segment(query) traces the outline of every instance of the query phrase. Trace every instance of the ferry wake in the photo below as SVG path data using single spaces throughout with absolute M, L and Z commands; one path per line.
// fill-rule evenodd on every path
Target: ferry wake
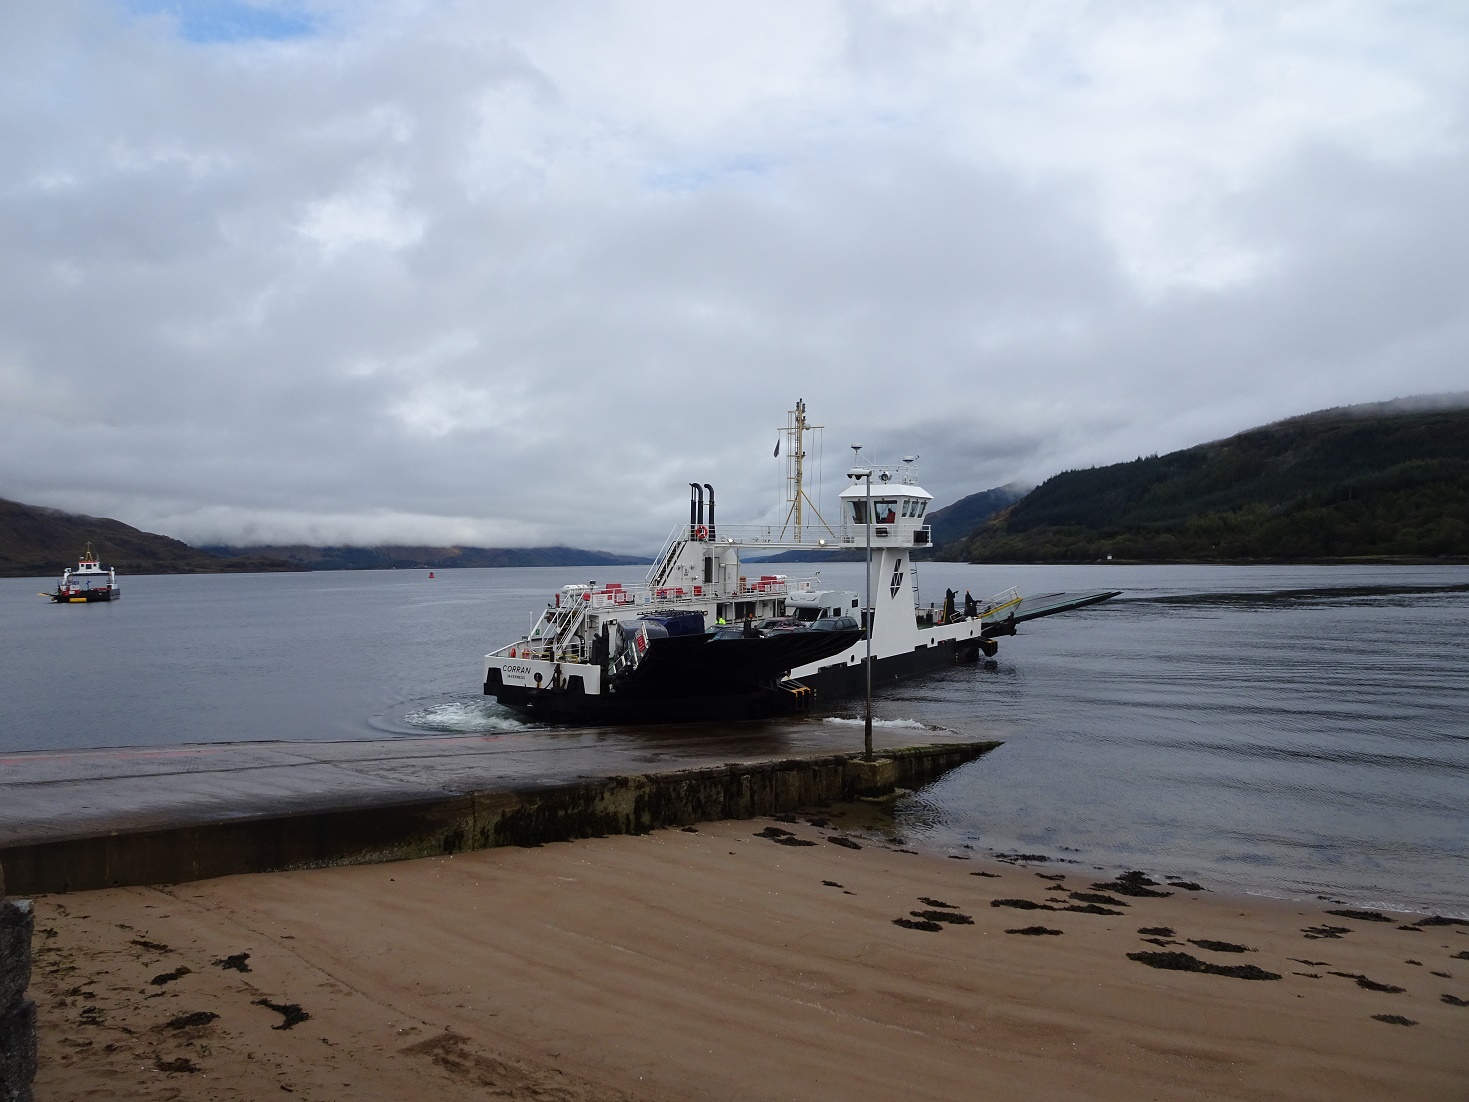
M 1024 597 L 1014 588 L 982 602 L 948 593 L 942 607 L 916 608 L 912 555 L 931 545 L 931 529 L 922 521 L 933 498 L 919 483 L 914 455 L 891 467 L 858 463 L 849 471 L 836 526 L 828 525 L 803 489 L 804 434 L 811 431 L 802 401 L 788 417 L 788 511 L 781 525 L 716 525 L 713 485 L 692 483 L 689 522 L 673 530 L 641 587 L 594 583 L 562 587 L 525 636 L 486 655 L 483 691 L 504 705 L 545 722 L 585 724 L 755 719 L 808 710 L 815 703 L 864 691 L 869 661 L 875 685 L 995 655 L 1000 637 L 1014 635 L 1018 624 L 1108 600 L 1119 590 Z M 818 580 L 744 572 L 741 551 L 765 553 L 783 549 L 868 551 L 867 593 L 819 588 Z

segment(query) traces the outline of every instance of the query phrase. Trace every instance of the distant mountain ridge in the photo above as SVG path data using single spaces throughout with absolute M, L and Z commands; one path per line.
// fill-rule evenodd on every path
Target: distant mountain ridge
M 201 549 L 221 556 L 260 555 L 281 559 L 305 570 L 407 569 L 445 569 L 465 567 L 586 566 L 643 565 L 652 563 L 651 557 L 629 556 L 600 551 L 557 546 L 524 548 L 485 548 L 469 546 L 386 546 L 364 547 L 341 546 L 317 547 L 302 545 L 271 545 L 255 547 L 209 546 Z
M 932 528 L 932 545 L 941 548 L 969 534 L 995 514 L 1024 497 L 1031 487 L 1017 482 L 971 494 L 949 505 L 927 513 L 924 520 Z
M 1054 476 L 967 536 L 940 548 L 938 557 L 983 562 L 1134 560 L 1143 561 L 1289 561 L 1352 558 L 1432 558 L 1469 556 L 1469 393 L 1419 397 L 1305 414 L 1177 452 Z
M 172 538 L 143 531 L 112 519 L 87 516 L 0 499 L 0 577 L 58 577 L 65 566 L 74 566 L 88 542 L 104 564 L 124 574 L 256 572 L 287 571 L 301 568 L 282 560 L 253 555 L 222 557 L 210 554 Z
M 143 531 L 113 519 L 94 517 L 0 499 L 0 577 L 49 577 L 74 564 L 89 542 L 103 563 L 123 574 L 211 573 L 410 568 L 447 569 L 456 567 L 637 565 L 650 563 L 652 559 L 558 546 L 531 548 L 425 547 L 326 547 L 285 546 L 259 547 L 195 547 L 169 537 Z

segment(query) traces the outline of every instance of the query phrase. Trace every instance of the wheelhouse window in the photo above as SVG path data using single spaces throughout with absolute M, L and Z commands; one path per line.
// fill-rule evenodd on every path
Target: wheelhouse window
M 849 502 L 852 521 L 855 525 L 865 526 L 867 522 L 867 503 L 865 499 L 857 499 Z
M 879 524 L 895 524 L 897 517 L 897 499 L 881 499 L 873 501 L 874 523 Z

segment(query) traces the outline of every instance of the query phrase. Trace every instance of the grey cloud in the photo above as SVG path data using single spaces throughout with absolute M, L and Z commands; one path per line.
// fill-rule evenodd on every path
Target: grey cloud
M 1451 142 L 1389 157 L 1324 118 L 1321 131 L 1198 201 L 1200 225 L 1257 260 L 1254 269 L 1217 285 L 1139 283 L 1108 214 L 1108 160 L 1042 166 L 1084 90 L 1065 70 L 1086 63 L 1084 34 L 1039 14 L 1030 38 L 999 17 L 976 39 L 961 25 L 856 9 L 818 27 L 769 80 L 714 66 L 705 114 L 696 88 L 669 100 L 679 46 L 648 55 L 665 78 L 598 86 L 598 34 L 643 49 L 630 14 L 433 5 L 417 15 L 369 6 L 307 40 L 197 48 L 94 3 L 29 14 L 0 54 L 0 134 L 8 149 L 0 189 L 0 495 L 112 515 L 189 539 L 546 543 L 648 551 L 682 515 L 688 480 L 715 482 L 727 520 L 772 513 L 783 469 L 769 454 L 786 408 L 800 395 L 827 430 L 824 473 L 834 488 L 853 439 L 888 457 L 921 452 L 926 484 L 944 501 L 1000 483 L 1182 446 L 1319 406 L 1460 387 L 1469 327 L 1462 157 Z M 1046 42 L 1065 46 L 1066 66 L 1025 69 Z M 1408 56 L 1381 61 L 1394 79 L 1417 80 Z M 997 99 L 1009 67 L 1026 74 L 1023 92 Z M 723 18 L 670 8 L 669 20 Z M 1035 128 L 1020 157 L 1014 131 Z

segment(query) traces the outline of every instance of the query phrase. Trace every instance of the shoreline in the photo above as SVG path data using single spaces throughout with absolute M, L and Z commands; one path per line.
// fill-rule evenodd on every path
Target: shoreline
M 1369 895 L 1362 890 L 1331 885 L 1307 885 L 1294 888 L 1264 882 L 1263 876 L 1249 882 L 1196 863 L 1184 869 L 1184 862 L 1169 861 L 1167 853 L 1135 856 L 1132 861 L 1119 860 L 1115 855 L 1090 853 L 1066 846 L 1066 856 L 1025 852 L 1030 861 L 1014 862 L 1005 858 L 1022 851 L 997 849 L 978 842 L 953 844 L 931 841 L 918 834 L 905 836 L 900 842 L 884 839 L 933 856 L 965 860 L 976 860 L 1052 872 L 1074 872 L 1078 876 L 1094 874 L 1101 877 L 1140 868 L 1165 879 L 1206 879 L 1212 886 L 1209 890 L 1240 899 L 1270 901 L 1306 907 L 1351 907 L 1377 910 L 1409 919 L 1435 915 L 1469 920 L 1469 899 L 1448 899 L 1436 902 L 1408 902 L 1388 894 Z M 1163 871 L 1175 866 L 1179 871 Z
M 238 876 L 162 888 L 124 888 L 37 898 L 37 997 L 42 1025 L 39 1097 L 79 1097 L 104 1083 L 113 1098 L 250 1098 L 286 1092 L 312 1099 L 480 1098 L 491 1088 L 510 1098 L 1034 1098 L 1445 1099 L 1459 1097 L 1469 1072 L 1469 925 L 1401 923 L 1328 915 L 1333 907 L 1111 878 L 1086 867 L 950 859 L 862 838 L 874 808 L 864 804 L 526 848 L 502 848 L 384 864 Z M 1128 953 L 1185 953 L 1214 972 L 1151 968 Z M 1243 964 L 1279 978 L 1250 980 L 1227 973 Z M 310 1017 L 279 1029 L 293 1005 Z M 1056 934 L 1006 933 L 1039 926 Z

